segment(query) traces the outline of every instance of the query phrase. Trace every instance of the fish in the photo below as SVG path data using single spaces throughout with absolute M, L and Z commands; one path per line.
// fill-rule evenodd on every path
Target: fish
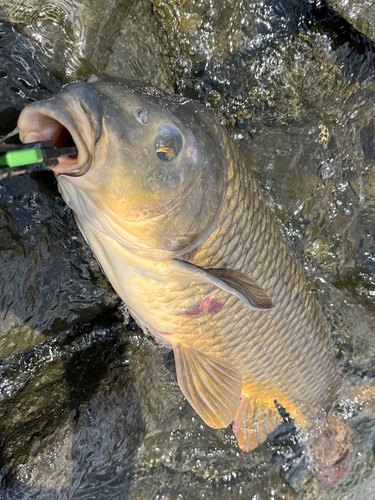
M 282 409 L 293 419 L 297 427 L 312 432 L 311 458 L 318 482 L 325 488 L 336 484 L 347 474 L 352 450 L 349 428 L 333 412 L 332 405 L 342 383 L 330 341 L 329 329 L 314 295 L 309 289 L 303 272 L 252 172 L 242 157 L 240 151 L 213 111 L 195 101 L 113 77 L 100 79 L 94 76 L 82 81 L 68 84 L 54 98 L 29 104 L 22 110 L 18 122 L 19 137 L 26 143 L 51 139 L 58 148 L 75 145 L 79 151 L 76 157 L 62 157 L 54 170 L 62 198 L 73 211 L 77 224 L 113 287 L 140 326 L 152 333 L 157 342 L 173 349 L 178 383 L 185 397 L 204 422 L 213 429 L 231 426 L 242 451 L 254 450 L 283 422 Z M 330 453 L 327 465 L 327 443 Z

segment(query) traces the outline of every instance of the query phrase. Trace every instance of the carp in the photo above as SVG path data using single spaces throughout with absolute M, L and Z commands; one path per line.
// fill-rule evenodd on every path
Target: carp
M 262 443 L 281 423 L 280 406 L 293 418 L 297 426 L 305 429 L 320 428 L 313 440 L 311 454 L 317 477 L 322 486 L 333 486 L 345 475 L 350 462 L 351 446 L 348 428 L 330 410 L 342 383 L 330 344 L 328 327 L 293 252 L 284 238 L 264 195 L 233 141 L 211 110 L 194 101 L 114 78 L 90 78 L 85 81 L 69 84 L 52 99 L 27 105 L 19 117 L 18 128 L 22 142 L 53 140 L 57 148 L 76 144 L 78 157 L 63 157 L 54 169 L 62 197 L 73 211 L 78 225 L 112 285 L 138 323 L 152 333 L 157 341 L 173 349 L 178 382 L 185 397 L 208 426 L 222 428 L 232 424 L 241 450 L 248 451 Z M 328 442 L 330 453 L 328 466 L 323 464 Z

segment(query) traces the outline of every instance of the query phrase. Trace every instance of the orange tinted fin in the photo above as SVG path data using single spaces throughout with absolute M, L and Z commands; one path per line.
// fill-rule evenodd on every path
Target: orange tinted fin
M 233 429 L 240 447 L 244 451 L 249 451 L 255 448 L 264 441 L 269 434 L 281 424 L 282 419 L 276 408 L 269 408 L 260 401 L 252 400 L 246 397 L 241 397 L 241 401 L 233 422 Z
M 172 260 L 170 266 L 170 278 L 179 281 L 197 281 L 214 285 L 227 292 L 236 296 L 252 309 L 257 310 L 269 309 L 273 307 L 272 300 L 265 290 L 261 288 L 255 280 L 243 273 L 239 271 L 228 269 L 213 269 L 215 268 L 204 269 L 186 262 L 176 260 Z
M 220 357 L 214 357 L 182 344 L 176 344 L 174 348 L 177 376 L 179 384 L 184 395 L 191 405 L 208 426 L 215 428 L 227 427 L 231 422 L 239 404 L 242 387 L 241 374 L 228 361 Z

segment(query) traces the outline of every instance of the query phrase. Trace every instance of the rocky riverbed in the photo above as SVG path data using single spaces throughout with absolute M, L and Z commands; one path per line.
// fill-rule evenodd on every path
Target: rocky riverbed
M 50 97 L 63 83 L 92 74 L 122 76 L 200 100 L 214 109 L 233 136 L 258 178 L 306 274 L 327 319 L 338 364 L 345 376 L 375 377 L 375 238 L 374 47 L 371 33 L 356 27 L 350 15 L 318 2 L 283 0 L 274 1 L 210 0 L 177 2 L 173 0 L 55 2 L 54 7 L 42 0 L 27 0 L 18 3 L 2 1 L 0 15 L 14 25 L 0 24 L 0 135 L 11 131 L 21 108 L 30 100 Z M 291 423 L 285 424 L 262 446 L 247 455 L 240 451 L 230 429 L 209 430 L 185 401 L 177 385 L 172 352 L 157 345 L 149 335 L 140 331 L 116 296 L 77 229 L 71 212 L 60 199 L 52 173 L 40 173 L 5 180 L 0 183 L 0 316 L 1 375 L 0 384 L 0 465 L 1 483 L 0 498 L 12 499 L 188 499 L 320 499 L 324 500 L 367 499 L 375 487 L 374 453 L 375 417 L 373 408 L 358 409 L 350 400 L 341 410 L 353 430 L 354 458 L 347 480 L 329 491 L 319 490 L 302 452 L 306 444 Z

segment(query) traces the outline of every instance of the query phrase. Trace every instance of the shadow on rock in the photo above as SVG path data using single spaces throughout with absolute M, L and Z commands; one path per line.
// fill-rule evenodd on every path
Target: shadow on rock
M 18 358 L 18 367 L 23 364 L 21 374 L 29 373 L 29 381 L 11 396 L 2 400 L 0 406 L 0 433 L 2 437 L 2 486 L 8 489 L 9 498 L 22 490 L 26 498 L 60 498 L 71 497 L 78 489 L 89 488 L 92 481 L 112 482 L 122 467 L 130 474 L 133 456 L 144 435 L 144 426 L 134 385 L 129 375 L 129 364 L 125 345 L 122 338 L 123 319 L 114 314 L 104 314 L 95 319 L 95 325 L 89 324 L 78 326 L 67 332 L 61 343 L 48 342 Z M 8 366 L 8 379 L 17 378 L 17 363 L 13 360 L 14 367 Z M 127 484 L 122 482 L 122 490 L 126 492 Z

